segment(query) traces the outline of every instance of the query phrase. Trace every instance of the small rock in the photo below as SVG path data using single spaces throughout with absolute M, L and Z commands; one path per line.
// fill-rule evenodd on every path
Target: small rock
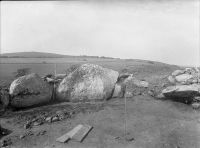
M 38 126 L 42 124 L 42 122 L 37 122 L 37 121 L 33 123 L 33 126 Z
M 124 139 L 126 139 L 126 141 L 133 141 L 134 139 L 134 137 L 128 136 Z
M 24 135 L 20 135 L 20 137 L 18 138 L 22 139 L 26 136 Z
M 154 94 L 153 90 L 149 90 L 148 92 L 148 96 L 149 95 L 153 97 L 156 95 Z
M 60 121 L 58 120 L 60 119 L 56 116 L 52 118 L 52 122 Z
M 133 134 L 127 133 L 125 137 L 125 140 L 130 142 L 131 141 L 135 140 L 134 139 L 134 138 Z
M 47 122 L 52 122 L 52 117 L 48 117 L 44 120 Z
M 30 128 L 31 122 L 27 121 L 25 125 L 24 126 L 25 130 L 26 129 Z
M 124 95 L 126 98 L 130 98 L 134 96 L 133 95 L 132 93 L 127 91 L 127 93 L 126 91 Z
M 29 131 L 25 134 L 28 136 L 34 135 L 32 131 Z
M 196 96 L 192 99 L 195 101 L 200 101 L 200 96 Z
M 159 99 L 164 99 L 166 97 L 161 93 L 157 95 L 156 98 Z
M 36 134 L 37 136 L 42 135 L 43 135 L 48 131 L 45 130 L 43 130 L 41 131 Z
M 192 103 L 193 110 L 194 109 L 199 109 L 200 107 L 200 103 L 194 102 L 196 103 Z

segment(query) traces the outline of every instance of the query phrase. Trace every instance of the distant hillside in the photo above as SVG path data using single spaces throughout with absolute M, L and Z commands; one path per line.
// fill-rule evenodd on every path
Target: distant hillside
M 42 57 L 57 58 L 66 57 L 66 55 L 57 54 L 51 53 L 35 52 L 17 52 L 15 53 L 9 53 L 1 54 L 1 57 L 18 57 L 31 58 Z
M 52 53 L 36 52 L 18 52 L 14 53 L 8 53 L 0 54 L 0 57 L 3 58 L 64 58 L 71 57 L 86 58 L 96 58 L 111 59 L 115 59 L 111 57 L 107 57 L 101 56 L 102 57 L 96 56 L 91 56 L 83 55 L 77 56 L 69 55 L 65 55 Z

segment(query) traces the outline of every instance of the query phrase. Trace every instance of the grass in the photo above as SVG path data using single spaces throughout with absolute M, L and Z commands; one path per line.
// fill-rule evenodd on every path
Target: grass
M 83 57 L 78 58 L 78 57 L 74 58 L 68 57 L 70 58 L 1 58 L 0 69 L 1 69 L 0 74 L 0 84 L 1 86 L 8 85 L 14 80 L 14 76 L 13 73 L 17 71 L 19 69 L 26 68 L 30 68 L 31 72 L 39 74 L 41 76 L 43 76 L 47 74 L 54 74 L 55 63 L 56 65 L 56 72 L 59 73 L 65 73 L 66 69 L 70 68 L 70 66 L 79 64 L 90 63 L 96 64 L 101 66 L 115 70 L 121 73 L 122 72 L 126 71 L 127 72 L 132 73 L 137 77 L 141 79 L 147 79 L 150 77 L 154 76 L 154 77 L 166 74 L 168 74 L 172 71 L 179 68 L 177 66 L 165 64 L 164 63 L 141 60 L 136 60 L 130 59 L 126 60 L 120 59 L 113 59 L 91 58 L 81 58 Z

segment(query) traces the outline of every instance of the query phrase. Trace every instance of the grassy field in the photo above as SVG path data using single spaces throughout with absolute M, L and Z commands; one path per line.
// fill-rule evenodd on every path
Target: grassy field
M 34 73 L 38 73 L 41 77 L 47 74 L 52 74 L 54 73 L 55 65 L 56 63 L 56 69 L 57 73 L 65 73 L 65 72 L 70 66 L 74 65 L 87 63 L 91 63 L 103 66 L 103 67 L 110 68 L 119 72 L 127 72 L 132 73 L 137 77 L 141 79 L 147 79 L 148 81 L 149 77 L 152 81 L 152 77 L 156 77 L 161 75 L 163 76 L 167 75 L 172 71 L 178 68 L 177 66 L 171 65 L 166 64 L 157 62 L 141 60 L 137 60 L 127 59 L 128 60 L 120 59 L 99 58 L 95 58 L 75 57 L 76 58 L 70 57 L 66 57 L 68 58 L 1 58 L 0 69 L 1 69 L 0 74 L 0 85 L 8 85 L 14 78 L 14 74 L 12 74 L 18 70 L 16 69 L 26 68 L 30 68 L 30 71 Z

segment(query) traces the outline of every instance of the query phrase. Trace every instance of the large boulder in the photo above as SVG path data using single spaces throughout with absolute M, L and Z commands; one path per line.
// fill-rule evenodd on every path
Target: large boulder
M 118 78 L 119 74 L 118 72 L 110 69 L 104 68 L 100 66 L 92 64 L 84 64 L 78 68 L 62 80 L 57 89 L 57 98 L 62 101 L 70 101 L 91 100 L 102 100 L 107 99 L 111 97 L 116 83 Z
M 11 96 L 10 103 L 11 106 L 19 108 L 22 107 L 27 107 L 43 103 L 50 101 L 52 94 L 52 90 L 49 84 L 47 83 L 35 73 L 31 73 L 33 74 L 26 75 L 18 78 L 19 79 L 14 80 L 10 86 L 10 88 L 9 92 Z
M 200 95 L 199 89 L 200 91 L 200 85 L 196 84 L 191 84 L 193 85 L 184 85 L 170 86 L 163 90 L 162 93 L 165 97 L 172 98 L 194 98 L 192 97 L 196 96 Z

